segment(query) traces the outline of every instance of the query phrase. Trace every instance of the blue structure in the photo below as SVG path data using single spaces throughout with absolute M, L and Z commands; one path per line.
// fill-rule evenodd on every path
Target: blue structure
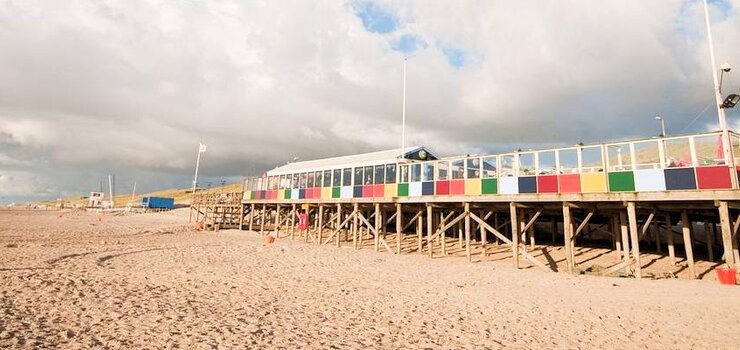
M 141 203 L 142 207 L 154 209 L 174 209 L 174 198 L 164 197 L 143 197 Z

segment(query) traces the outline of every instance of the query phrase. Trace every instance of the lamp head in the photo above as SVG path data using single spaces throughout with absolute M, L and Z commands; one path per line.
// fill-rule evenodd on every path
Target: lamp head
M 740 95 L 736 94 L 731 94 L 729 95 L 728 95 L 720 106 L 721 108 L 730 109 L 728 108 L 733 108 L 736 104 L 740 102 Z
M 720 69 L 725 73 L 730 72 L 732 67 L 726 62 L 725 62 L 720 65 Z

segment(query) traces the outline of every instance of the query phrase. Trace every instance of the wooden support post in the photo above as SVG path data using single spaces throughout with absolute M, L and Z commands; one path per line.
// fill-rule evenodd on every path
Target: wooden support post
M 418 250 L 419 254 L 423 254 L 423 215 L 419 215 L 416 219 L 416 224 Z M 423 214 L 423 211 L 418 212 Z
M 292 241 L 294 239 L 295 229 L 295 219 L 297 214 L 296 211 L 296 204 L 292 204 L 291 212 L 290 217 L 290 236 Z
M 535 237 L 534 222 L 532 222 L 529 226 L 527 233 L 529 237 L 530 247 L 531 251 L 535 249 Z M 536 220 L 535 216 L 529 215 L 530 220 Z
M 731 225 L 731 216 L 730 218 L 728 203 L 725 201 L 720 201 L 719 204 L 720 225 L 722 233 L 723 248 L 724 260 L 728 267 L 735 268 L 738 262 L 735 262 L 735 256 L 737 253 L 737 242 L 733 238 L 733 231 Z
M 704 221 L 704 231 L 705 235 L 708 258 L 710 262 L 714 262 L 713 249 L 713 234 L 711 230 L 711 226 L 708 221 Z
M 627 262 L 630 258 L 630 250 L 629 231 L 628 222 L 626 212 L 620 210 L 619 215 L 619 222 L 621 234 L 621 238 L 623 247 L 623 260 Z
M 611 216 L 611 230 L 613 234 L 614 242 L 615 242 L 614 247 L 617 253 L 619 260 L 621 260 L 624 258 L 623 255 L 622 240 L 621 229 L 619 221 L 619 215 L 615 214 Z
M 441 244 L 441 253 L 443 256 L 447 255 L 446 246 L 446 231 L 448 230 L 442 230 L 441 236 L 442 237 L 437 240 L 441 239 L 442 243 Z M 446 224 L 446 219 L 442 210 L 440 210 L 440 213 L 437 227 L 442 227 Z M 454 238 L 454 233 L 453 236 Z
M 239 230 L 243 230 L 244 229 L 243 225 L 244 219 L 244 215 L 245 205 L 242 203 L 240 206 L 240 213 L 239 226 Z
M 572 250 L 573 247 L 572 242 L 572 231 L 573 227 L 572 222 L 572 217 L 569 204 L 564 201 L 562 205 L 563 215 L 564 245 L 566 258 L 567 268 L 568 273 L 574 273 L 574 264 Z
M 511 221 L 510 219 L 511 226 L 512 248 L 512 253 L 514 262 L 514 268 L 517 269 L 519 268 L 519 221 L 517 218 L 517 207 L 515 202 L 510 202 L 510 213 Z
M 472 262 L 470 241 L 471 239 L 471 233 L 470 210 L 470 206 L 468 202 L 464 203 L 465 217 L 464 221 L 465 231 L 465 243 L 466 255 L 469 262 Z
M 627 211 L 629 223 L 629 228 L 631 240 L 633 258 L 635 262 L 635 277 L 639 279 L 641 278 L 641 263 L 639 247 L 639 235 L 637 221 L 636 206 L 636 202 L 627 202 Z
M 322 245 L 323 233 L 322 235 L 323 227 L 323 221 L 324 217 L 323 216 L 324 212 L 323 211 L 324 207 L 321 203 L 318 206 L 318 223 L 316 228 L 316 232 L 318 237 L 318 245 Z
M 342 205 L 339 203 L 337 203 L 336 208 L 336 219 L 335 228 L 338 232 L 336 234 L 335 239 L 335 243 L 337 247 L 340 247 L 340 237 L 342 229 L 342 219 L 341 221 L 342 213 Z
M 397 202 L 396 207 L 396 219 L 395 217 L 396 223 L 396 254 L 399 255 L 401 254 L 401 239 L 403 227 L 402 204 Z
M 263 204 L 262 209 L 261 215 L 260 230 L 260 234 L 264 235 L 265 222 L 266 218 L 266 204 Z
M 482 226 L 484 225 L 479 225 L 480 234 L 481 238 L 481 256 L 484 257 L 487 255 L 487 230 Z M 480 217 L 485 220 L 486 216 L 491 215 L 490 211 L 488 215 L 485 215 L 483 210 L 481 210 L 480 213 Z
M 428 254 L 430 258 L 433 257 L 433 245 L 431 241 L 431 238 L 433 230 L 432 224 L 433 222 L 433 209 L 431 205 L 432 204 L 427 204 L 427 240 Z
M 253 226 L 255 209 L 255 205 L 253 202 L 251 205 L 250 214 L 249 227 L 249 231 L 253 231 Z
M 690 278 L 695 279 L 697 275 L 696 274 L 693 252 L 691 233 L 692 227 L 686 210 L 682 210 L 681 214 L 682 228 L 683 240 L 686 254 L 687 258 L 688 267 Z
M 353 247 L 354 249 L 358 249 L 357 239 L 358 231 L 358 213 L 359 215 L 358 207 L 358 203 L 354 203 L 353 212 L 352 236 L 353 242 Z
M 660 232 L 657 218 L 658 217 L 654 218 L 652 224 L 654 236 L 654 239 L 656 247 L 657 252 L 660 253 L 662 252 L 660 236 Z
M 463 227 L 464 229 L 463 224 L 462 222 L 458 222 L 458 224 L 456 225 L 458 233 L 458 244 L 460 249 L 464 249 Z
M 665 221 L 667 236 L 667 240 L 669 257 L 669 261 L 672 266 L 676 265 L 675 264 L 675 255 L 674 238 L 674 234 L 672 228 L 671 218 L 669 214 L 665 214 Z
M 280 234 L 279 232 L 280 218 L 280 204 L 276 204 L 276 214 L 274 222 L 274 226 L 275 238 L 279 238 Z
M 377 252 L 380 250 L 378 248 L 379 244 L 379 238 L 380 224 L 382 220 L 380 212 L 380 204 L 376 202 L 374 206 L 375 217 L 374 226 L 375 230 L 374 239 L 374 251 Z

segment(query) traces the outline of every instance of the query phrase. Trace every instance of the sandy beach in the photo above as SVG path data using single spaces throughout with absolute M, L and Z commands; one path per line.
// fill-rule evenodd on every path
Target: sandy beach
M 456 257 L 432 259 L 420 254 L 395 255 L 374 252 L 371 247 L 355 251 L 350 247 L 318 246 L 284 238 L 266 246 L 257 233 L 244 231 L 196 232 L 187 222 L 187 210 L 170 212 L 117 216 L 80 212 L 0 211 L 0 348 L 322 348 L 445 349 L 468 348 L 519 348 L 592 349 L 685 348 L 738 349 L 740 345 L 740 287 L 721 286 L 712 280 L 606 278 L 549 273 L 534 269 L 514 270 L 509 261 L 468 262 Z

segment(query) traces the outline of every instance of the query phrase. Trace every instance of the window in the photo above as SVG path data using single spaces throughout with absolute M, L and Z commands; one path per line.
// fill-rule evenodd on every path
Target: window
M 476 179 L 480 178 L 480 158 L 471 158 L 466 160 L 466 178 L 471 179 Z
M 483 178 L 497 178 L 496 170 L 497 172 L 497 156 L 490 156 L 488 157 L 484 157 L 482 163 L 482 172 Z
M 341 170 L 339 169 L 334 169 L 333 172 L 332 182 L 332 186 L 337 187 L 341 186 L 341 179 L 342 181 L 341 174 Z
M 412 164 L 411 167 L 411 182 L 419 182 L 421 179 L 421 164 L 416 163 L 418 164 Z
M 632 157 L 629 144 L 615 144 L 607 146 L 607 152 L 609 163 L 609 172 L 616 171 L 632 170 Z M 585 167 L 585 159 L 584 161 L 584 169 Z
M 385 181 L 385 165 L 376 165 L 375 168 L 375 179 L 374 183 L 377 184 L 383 184 Z
M 451 163 L 451 179 L 463 179 L 464 177 L 464 160 L 460 159 L 458 160 L 452 160 Z
M 693 165 L 691 154 L 689 138 L 679 138 L 677 139 L 669 139 L 664 141 L 666 158 L 664 166 L 668 168 L 685 167 L 692 167 Z
M 724 155 L 721 136 L 722 135 L 716 134 L 715 135 L 697 136 L 695 138 L 695 147 L 698 164 L 698 166 L 708 166 L 724 164 Z
M 315 187 L 315 174 L 314 172 L 310 172 L 308 173 L 307 188 L 311 188 Z
M 268 190 L 272 190 L 275 189 L 276 178 L 274 176 L 270 176 L 269 178 L 268 176 Z
M 373 166 L 367 166 L 365 167 L 364 168 L 364 184 L 369 185 L 369 184 L 373 184 Z
M 363 173 L 364 175 L 363 168 L 361 167 L 357 167 L 355 168 L 354 169 L 354 185 L 362 185 L 363 183 Z
M 283 189 L 285 188 L 286 180 L 286 175 L 280 175 L 278 182 L 278 189 Z
M 350 168 L 345 168 L 341 171 L 343 172 L 342 177 L 342 186 L 351 186 L 352 184 L 352 169 Z
M 440 180 L 447 180 L 449 175 L 449 162 L 447 161 L 438 161 L 437 164 L 437 179 Z
M 300 187 L 301 189 L 306 188 L 307 182 L 307 173 L 301 173 L 300 176 Z
M 330 170 L 325 170 L 323 173 L 323 187 L 331 187 L 332 183 L 332 171 Z
M 386 172 L 385 183 L 387 184 L 391 184 L 396 183 L 396 164 L 388 164 L 384 167 L 386 168 Z
M 435 163 L 433 162 L 427 162 L 422 164 L 422 181 L 434 181 L 434 172 L 435 166 L 434 168 Z
M 538 153 L 537 157 L 538 159 L 538 164 L 537 171 L 538 175 L 556 174 L 556 162 L 555 151 L 543 151 Z
M 293 178 L 292 187 L 293 189 L 297 189 L 300 188 L 299 175 L 300 174 L 293 174 Z
M 658 142 L 656 139 L 655 141 L 635 142 L 634 144 L 636 165 L 637 169 L 661 169 L 661 162 L 659 152 L 659 147 Z
M 578 158 L 578 149 L 563 149 L 558 151 L 560 166 L 560 174 L 574 174 L 579 173 Z
M 402 183 L 408 183 L 409 181 L 409 169 L 408 165 L 400 165 L 400 178 L 399 182 Z
M 602 146 L 590 146 L 581 148 L 581 154 L 582 162 L 581 171 L 582 173 L 599 172 L 604 172 Z M 562 158 L 561 163 L 562 165 Z
M 524 176 L 535 175 L 534 153 L 519 153 L 519 176 Z
M 315 173 L 315 183 L 314 187 L 321 187 L 322 185 L 323 176 L 322 178 L 323 173 L 322 171 L 318 171 L 316 172 Z
M 288 189 L 292 188 L 292 176 L 291 174 L 287 174 L 286 177 L 285 188 Z
M 511 154 L 509 155 L 505 155 L 501 157 L 501 177 L 507 177 L 516 176 L 516 154 Z

